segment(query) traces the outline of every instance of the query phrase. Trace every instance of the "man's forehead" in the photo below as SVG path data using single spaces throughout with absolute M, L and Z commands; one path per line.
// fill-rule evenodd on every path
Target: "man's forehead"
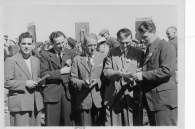
M 20 41 L 24 43 L 27 42 L 31 42 L 32 44 L 32 38 L 22 38 L 22 41 Z
M 59 43 L 67 40 L 66 39 L 66 38 L 62 37 L 64 36 L 59 36 L 61 37 L 54 38 L 54 42 Z

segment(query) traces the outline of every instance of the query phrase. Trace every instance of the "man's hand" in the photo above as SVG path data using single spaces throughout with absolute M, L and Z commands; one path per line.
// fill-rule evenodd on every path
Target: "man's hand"
M 138 81 L 142 81 L 143 80 L 142 73 L 143 72 L 138 72 L 132 75 L 134 79 L 134 80 Z
M 90 82 L 89 88 L 91 88 L 97 84 L 98 82 L 98 80 L 96 79 L 92 79 L 91 84 Z
M 71 67 L 68 67 L 66 66 L 64 67 L 60 70 L 61 74 L 66 74 L 71 72 Z
M 90 85 L 89 78 L 85 78 L 84 81 L 83 87 L 84 86 L 87 88 L 89 88 L 89 83 Z
M 37 82 L 36 82 L 32 80 L 28 80 L 26 83 L 26 86 L 30 89 L 34 88 L 38 85 Z
M 123 73 L 123 69 L 121 69 L 117 71 L 117 76 L 118 78 L 121 77 Z

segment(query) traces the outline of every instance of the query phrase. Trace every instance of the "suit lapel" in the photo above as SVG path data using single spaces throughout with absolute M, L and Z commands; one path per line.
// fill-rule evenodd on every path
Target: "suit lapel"
M 19 53 L 17 53 L 17 63 L 21 70 L 25 73 L 28 78 L 28 79 L 32 80 L 32 77 L 28 68 L 21 54 Z
M 90 73 L 89 67 L 86 60 L 86 56 L 82 55 L 81 58 L 80 62 L 89 73 Z
M 116 65 L 118 68 L 118 69 L 122 69 L 122 63 L 121 56 L 122 54 L 119 46 L 118 49 L 116 49 L 114 58 Z
M 49 54 L 51 61 L 55 64 L 60 68 L 61 68 L 61 65 L 58 58 L 54 49 L 53 48 L 48 51 L 50 51 Z
M 36 65 L 37 61 L 36 63 L 36 59 L 35 61 L 34 58 L 32 56 L 30 57 L 31 65 L 32 79 L 35 81 L 37 81 L 37 72 L 36 67 L 37 69 Z
M 154 42 L 155 43 L 150 44 L 152 45 L 147 55 L 145 56 L 147 56 L 145 60 L 143 65 L 145 65 L 150 58 L 151 58 L 155 51 L 158 46 L 158 44 L 160 40 L 158 37 Z

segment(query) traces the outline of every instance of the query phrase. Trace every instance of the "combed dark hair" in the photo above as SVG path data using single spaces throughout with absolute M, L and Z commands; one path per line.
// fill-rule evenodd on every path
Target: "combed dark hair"
M 138 30 L 140 33 L 147 32 L 155 32 L 156 34 L 156 27 L 152 20 L 148 21 L 144 21 L 138 28 Z
M 18 44 L 20 44 L 23 38 L 32 38 L 32 42 L 34 42 L 33 39 L 32 35 L 28 32 L 26 32 L 22 33 L 19 37 L 19 41 Z
M 54 31 L 56 32 L 52 32 L 49 37 L 49 38 L 52 44 L 53 42 L 54 44 L 54 38 L 59 38 L 57 37 L 63 36 L 65 39 L 66 37 L 63 32 L 59 31 Z
M 129 29 L 125 28 L 122 29 L 120 29 L 117 33 L 117 38 L 121 38 L 121 34 L 124 34 L 125 37 L 128 37 L 130 34 L 132 39 L 132 33 Z
M 98 41 L 98 39 L 96 35 L 97 34 L 91 33 L 89 34 L 85 34 L 84 37 L 84 43 L 87 43 L 87 40 L 90 39 L 95 39 L 93 40 Z

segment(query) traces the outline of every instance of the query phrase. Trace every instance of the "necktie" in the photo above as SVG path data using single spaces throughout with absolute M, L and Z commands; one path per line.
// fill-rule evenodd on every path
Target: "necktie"
M 61 52 L 59 52 L 58 55 L 60 62 L 61 65 L 62 63 Z
M 144 57 L 144 61 L 145 61 L 149 52 L 149 47 L 147 47 L 146 52 Z
M 92 57 L 89 56 L 88 59 L 87 64 L 88 62 L 89 69 L 91 72 L 92 66 L 91 61 L 90 61 Z

